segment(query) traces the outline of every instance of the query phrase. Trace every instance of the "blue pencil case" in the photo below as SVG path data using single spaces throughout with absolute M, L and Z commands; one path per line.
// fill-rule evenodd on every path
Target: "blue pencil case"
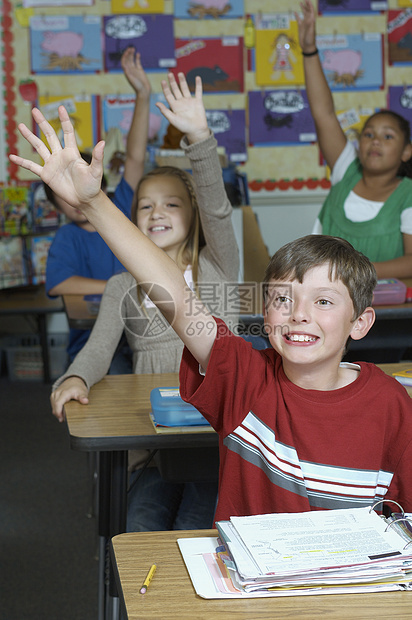
M 210 425 L 199 411 L 194 406 L 182 400 L 178 387 L 160 387 L 152 390 L 150 396 L 153 418 L 155 425 L 172 427 L 175 426 L 191 426 Z

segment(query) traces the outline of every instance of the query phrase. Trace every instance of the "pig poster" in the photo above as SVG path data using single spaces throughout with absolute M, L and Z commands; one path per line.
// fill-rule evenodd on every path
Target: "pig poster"
M 226 36 L 228 37 L 214 38 L 176 39 L 175 44 L 176 67 L 173 73 L 184 72 L 189 86 L 193 90 L 195 83 L 195 78 L 198 74 L 202 78 L 203 92 L 243 92 L 244 86 L 243 51 L 243 38 L 236 36 Z
M 412 63 L 412 7 L 404 10 L 390 10 L 387 15 L 388 59 L 390 65 L 403 65 Z
M 82 16 L 54 15 L 56 16 L 35 16 L 30 19 L 30 33 L 31 69 L 32 73 L 52 74 L 71 73 L 94 73 L 102 71 L 103 67 L 101 47 L 101 17 L 96 15 Z
M 136 13 L 164 13 L 164 0 L 111 0 L 111 14 Z
M 174 16 L 179 19 L 205 19 L 238 18 L 244 16 L 244 0 L 174 0 Z
M 304 85 L 304 79 L 303 62 L 299 43 L 297 22 L 293 14 L 285 13 L 283 14 L 266 14 L 256 17 L 255 72 L 256 84 L 262 86 L 289 86 Z
M 318 13 L 326 15 L 329 14 L 340 14 L 344 15 L 352 13 L 365 13 L 382 11 L 387 9 L 388 2 L 384 0 L 318 0 Z
M 98 124 L 99 114 L 99 101 L 98 96 L 86 95 L 69 95 L 65 96 L 39 96 L 39 106 L 48 122 L 52 125 L 61 141 L 63 136 L 58 115 L 58 106 L 63 105 L 68 112 L 73 125 L 78 146 L 80 151 L 91 150 L 100 139 L 100 128 Z M 42 133 L 38 129 L 38 135 L 47 143 Z
M 134 94 L 114 94 L 104 96 L 102 100 L 102 106 L 103 126 L 105 134 L 114 129 L 119 130 L 121 137 L 121 150 L 126 151 L 126 141 L 133 115 L 135 102 L 135 98 Z M 168 105 L 163 94 L 151 94 L 149 123 L 148 146 L 161 146 L 168 126 L 168 122 L 155 105 L 157 101 L 162 101 L 168 108 Z
M 143 15 L 134 14 L 104 16 L 105 66 L 107 72 L 122 72 L 121 63 L 121 57 L 124 50 L 132 44 L 141 55 L 141 62 L 146 71 L 166 71 L 175 66 L 173 20 L 173 15 L 147 14 Z
M 318 35 L 316 40 L 321 63 L 327 80 L 331 90 L 374 90 L 383 88 L 383 36 L 379 33 L 365 33 L 363 34 L 346 34 Z
M 226 154 L 230 162 L 245 162 L 247 158 L 246 133 L 245 110 L 206 110 L 206 114 L 209 126 L 214 134 L 219 146 L 225 148 Z
M 407 85 L 403 86 L 390 86 L 388 89 L 388 108 L 399 114 L 407 120 L 412 126 L 412 85 Z
M 310 111 L 305 90 L 279 90 L 269 91 L 250 91 L 248 98 L 249 120 L 249 141 L 251 146 L 266 146 L 297 145 L 315 142 L 317 139 L 315 127 Z

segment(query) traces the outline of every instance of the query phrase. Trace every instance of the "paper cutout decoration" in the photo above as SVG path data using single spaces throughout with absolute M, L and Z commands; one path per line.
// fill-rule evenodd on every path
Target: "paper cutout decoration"
M 31 202 L 30 206 L 31 216 L 30 218 L 33 231 L 38 232 L 46 230 L 52 230 L 59 227 L 61 218 L 64 217 L 48 199 L 45 192 L 43 182 L 33 182 L 30 189 L 31 193 Z
M 105 57 L 105 67 L 108 72 L 121 72 L 121 57 L 124 50 L 132 44 L 141 55 L 141 62 L 146 71 L 155 71 L 166 70 L 175 66 L 173 20 L 173 15 L 161 15 L 157 14 L 135 15 L 117 15 L 104 17 Z
M 103 67 L 101 53 L 101 21 L 100 16 L 93 15 L 81 16 L 56 15 L 54 16 L 35 16 L 30 19 L 30 27 L 31 72 L 35 73 L 53 74 L 68 73 L 93 73 L 101 71 Z
M 132 14 L 147 13 L 164 13 L 164 0 L 111 0 L 111 13 L 115 14 L 134 13 Z
M 305 90 L 275 90 L 262 92 L 258 91 L 250 91 L 248 96 L 249 114 L 249 141 L 252 146 L 261 146 L 300 145 L 307 143 L 315 142 L 317 138 L 314 122 L 311 114 Z
M 322 66 L 330 88 L 334 90 L 371 90 L 383 88 L 383 82 L 382 35 L 378 33 L 366 33 L 362 34 L 347 34 L 323 35 L 317 36 L 316 40 Z
M 24 285 L 28 284 L 28 280 L 24 255 L 24 243 L 22 237 L 2 237 L 0 240 L 0 289 Z
M 318 13 L 326 15 L 329 13 L 336 14 L 364 13 L 386 10 L 388 7 L 388 2 L 383 0 L 318 0 Z
M 46 119 L 52 126 L 62 142 L 63 136 L 60 121 L 58 115 L 58 108 L 61 104 L 65 107 L 73 124 L 78 147 L 80 151 L 91 150 L 100 139 L 99 112 L 99 100 L 98 96 L 88 95 L 82 95 L 78 96 L 68 96 L 64 97 L 52 96 L 39 96 L 39 106 L 43 113 Z M 47 143 L 43 135 L 38 129 L 40 137 Z
M 225 18 L 236 18 L 244 16 L 244 4 L 243 0 L 174 0 L 174 14 L 177 19 L 199 19 L 210 18 L 214 19 Z
M 387 16 L 388 55 L 389 65 L 412 64 L 412 8 L 403 10 L 389 10 Z
M 304 77 L 303 62 L 299 42 L 297 21 L 290 13 L 264 15 L 256 18 L 255 69 L 255 76 L 257 85 L 266 86 L 274 85 L 287 86 L 304 85 Z
M 407 86 L 390 86 L 388 89 L 388 108 L 399 114 L 407 120 L 412 126 L 412 84 Z
M 246 133 L 245 110 L 206 110 L 208 125 L 213 132 L 220 147 L 224 147 L 230 162 L 243 162 L 247 160 Z
M 243 38 L 235 36 L 215 38 L 176 39 L 175 46 L 176 68 L 173 73 L 183 72 L 189 85 L 193 90 L 196 75 L 202 77 L 203 92 L 243 92 L 244 84 L 243 55 Z
M 54 235 L 50 233 L 49 235 L 45 235 L 33 237 L 30 240 L 31 275 L 31 284 L 39 284 L 45 282 L 46 278 L 46 266 L 49 249 L 53 241 Z

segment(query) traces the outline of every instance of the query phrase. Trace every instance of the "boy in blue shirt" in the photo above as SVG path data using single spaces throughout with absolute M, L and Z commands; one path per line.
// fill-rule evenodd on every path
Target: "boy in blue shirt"
M 51 297 L 67 294 L 102 294 L 107 280 L 113 275 L 125 269 L 83 214 L 55 194 L 49 187 L 45 185 L 46 193 L 49 199 L 71 222 L 58 229 L 49 251 L 46 270 L 46 292 Z M 123 175 L 112 197 L 113 202 L 126 216 L 130 218 L 132 199 L 139 180 L 143 176 L 148 131 L 151 87 L 140 61 L 140 54 L 135 52 L 134 47 L 128 47 L 124 52 L 122 58 L 122 67 L 126 77 L 136 94 L 135 108 L 127 139 L 126 156 Z M 71 329 L 68 351 L 71 361 L 89 338 L 90 330 Z M 103 177 L 101 189 L 106 190 L 106 183 Z M 82 154 L 86 161 L 92 161 L 90 156 Z

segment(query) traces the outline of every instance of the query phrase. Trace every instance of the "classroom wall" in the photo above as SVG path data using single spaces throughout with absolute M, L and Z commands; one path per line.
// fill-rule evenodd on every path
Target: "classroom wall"
M 29 40 L 28 20 L 31 14 L 53 15 L 62 13 L 106 15 L 110 14 L 110 0 L 95 0 L 94 5 L 89 7 L 46 7 L 24 10 L 18 2 L 6 0 L 3 4 L 3 27 L 8 31 L 2 54 L 7 55 L 5 69 L 13 79 L 7 82 L 8 99 L 6 107 L 6 137 L 13 151 L 17 150 L 24 158 L 32 155 L 30 147 L 22 140 L 17 131 L 16 123 L 22 121 L 30 125 L 30 105 L 23 101 L 18 89 L 19 80 L 32 77 L 37 82 L 39 94 L 62 95 L 75 92 L 95 94 L 128 93 L 130 89 L 122 74 L 68 75 L 30 75 Z M 256 194 L 271 188 L 274 181 L 287 180 L 285 186 L 289 189 L 288 182 L 295 177 L 325 179 L 325 168 L 319 164 L 319 152 L 316 143 L 305 146 L 253 147 L 248 148 L 248 160 L 240 169 L 247 173 L 251 189 L 251 202 Z M 385 56 L 385 88 L 378 91 L 334 92 L 336 107 L 343 109 L 362 106 L 385 107 L 388 85 L 410 84 L 410 67 L 389 67 Z M 330 34 L 332 22 L 337 33 L 376 32 L 386 33 L 386 12 L 375 15 L 320 17 L 318 21 L 318 34 Z M 204 20 L 175 20 L 175 37 L 236 35 L 244 36 L 244 20 Z M 299 1 L 277 0 L 244 0 L 245 14 L 263 12 L 286 12 L 299 9 Z M 232 107 L 233 110 L 246 108 L 246 94 L 224 94 L 206 95 L 208 108 Z M 245 90 L 259 90 L 253 71 L 245 71 Z M 150 72 L 150 78 L 154 92 L 161 92 L 160 82 L 166 74 Z M 16 177 L 21 180 L 33 179 L 33 174 L 19 170 Z M 165 0 L 165 13 L 171 14 L 173 10 L 172 0 Z M 389 0 L 388 8 L 399 8 L 396 0 Z M 313 190 L 323 189 L 317 185 Z

